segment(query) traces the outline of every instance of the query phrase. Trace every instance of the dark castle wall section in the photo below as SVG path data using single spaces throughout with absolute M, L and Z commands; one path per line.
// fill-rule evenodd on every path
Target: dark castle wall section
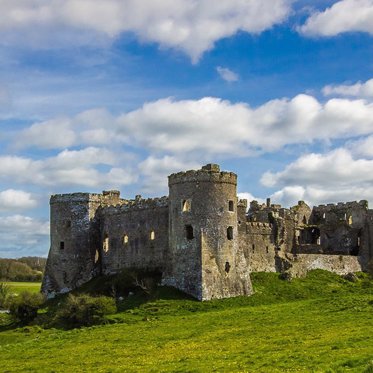
M 368 213 L 368 208 L 367 201 L 362 201 L 358 202 L 351 202 L 334 204 L 322 205 L 313 208 L 312 214 L 310 218 L 310 229 L 317 229 L 319 233 L 319 241 L 320 249 L 316 253 L 347 255 L 359 256 L 365 250 L 368 245 L 367 239 L 366 224 Z
M 132 201 L 127 201 L 119 206 L 102 207 L 99 211 L 99 216 L 101 224 L 100 255 L 100 261 L 103 274 L 108 274 L 115 273 L 124 268 L 132 268 L 163 272 L 166 261 L 166 257 L 168 246 L 168 197 L 152 199 L 145 200 L 140 198 Z
M 58 195 L 52 196 L 50 201 L 51 231 L 51 245 L 46 268 L 45 275 L 43 279 L 42 290 L 44 293 L 59 292 L 66 292 L 84 283 L 90 279 L 95 275 L 95 251 L 98 247 L 97 223 L 95 219 L 95 213 L 101 202 L 101 195 L 82 193 L 74 193 L 76 194 Z

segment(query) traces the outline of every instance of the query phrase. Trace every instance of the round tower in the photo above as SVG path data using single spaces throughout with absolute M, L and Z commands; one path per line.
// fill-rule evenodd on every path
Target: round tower
M 251 294 L 251 284 L 248 271 L 248 267 L 239 244 L 237 225 L 237 175 L 231 172 L 221 172 L 219 166 L 215 164 L 208 164 L 199 170 L 176 173 L 169 176 L 169 238 L 170 266 L 165 277 L 164 283 L 174 286 L 202 300 L 243 295 Z

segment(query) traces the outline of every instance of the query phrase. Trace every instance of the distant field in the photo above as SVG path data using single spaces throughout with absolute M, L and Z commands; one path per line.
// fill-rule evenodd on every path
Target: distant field
M 128 307 L 130 299 L 122 301 L 122 311 L 110 317 L 112 324 L 71 330 L 43 329 L 38 326 L 10 329 L 3 318 L 3 329 L 0 328 L 0 359 L 3 372 L 211 372 L 356 372 L 373 373 L 373 282 L 363 275 L 356 283 L 346 281 L 338 276 L 320 271 L 314 271 L 305 279 L 296 279 L 289 283 L 279 279 L 275 273 L 252 275 L 256 292 L 254 296 L 207 302 L 199 302 L 188 299 L 172 299 L 166 292 L 157 299 L 135 306 Z
M 40 291 L 41 283 L 39 282 L 5 282 L 11 289 L 12 292 L 18 294 L 22 291 L 26 291 L 35 292 L 35 293 Z

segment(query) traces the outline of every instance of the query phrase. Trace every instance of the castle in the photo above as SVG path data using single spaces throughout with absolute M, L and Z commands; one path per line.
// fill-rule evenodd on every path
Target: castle
M 237 177 L 236 173 L 220 171 L 218 164 L 208 164 L 200 169 L 176 173 L 169 176 L 169 197 L 144 199 L 138 196 L 133 200 L 121 199 L 119 191 L 105 191 L 101 194 L 80 193 L 53 195 L 50 200 L 51 216 L 51 245 L 41 291 L 49 296 L 69 291 L 102 274 L 114 274 L 124 269 L 133 269 L 162 273 L 162 285 L 173 286 L 201 300 L 207 300 L 253 294 L 249 272 L 265 271 L 290 273 L 298 277 L 311 269 L 320 268 L 342 274 L 366 270 L 373 257 L 373 210 L 368 209 L 367 201 L 320 205 L 311 209 L 303 200 L 289 209 L 271 203 L 269 199 L 264 205 L 253 200 L 248 207 L 247 201 L 237 199 Z

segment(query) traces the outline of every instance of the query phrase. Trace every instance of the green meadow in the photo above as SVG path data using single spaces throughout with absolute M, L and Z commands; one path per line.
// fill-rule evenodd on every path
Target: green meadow
M 53 328 L 44 328 L 39 325 L 20 327 L 11 323 L 8 315 L 1 315 L 0 348 L 1 372 L 233 372 L 373 372 L 373 281 L 362 273 L 354 283 L 334 274 L 316 270 L 303 279 L 295 279 L 290 282 L 279 279 L 276 273 L 261 273 L 252 275 L 255 292 L 254 296 L 204 302 L 198 302 L 170 289 L 160 288 L 150 297 L 139 293 L 118 302 L 118 313 L 109 316 L 105 325 L 68 330 Z
M 10 289 L 12 293 L 18 294 L 23 291 L 28 291 L 34 293 L 40 292 L 41 284 L 40 282 L 5 282 L 5 283 Z

